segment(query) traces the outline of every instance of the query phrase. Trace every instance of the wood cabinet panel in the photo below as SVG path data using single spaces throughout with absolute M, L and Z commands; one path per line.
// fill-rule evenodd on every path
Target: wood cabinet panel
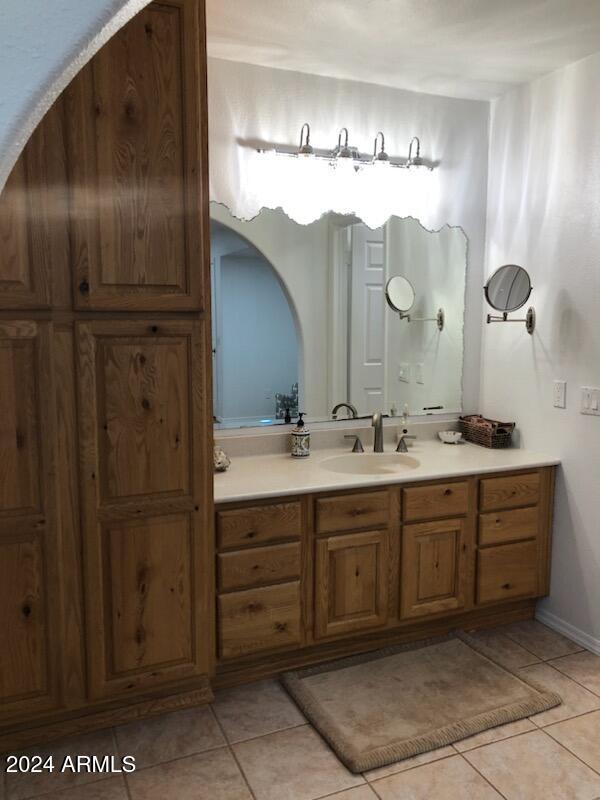
M 464 481 L 407 488 L 403 490 L 403 509 L 405 521 L 414 521 L 456 516 L 466 514 L 468 509 L 468 483 Z
M 64 304 L 60 283 L 64 279 L 68 269 L 69 248 L 68 237 L 68 202 L 63 130 L 63 106 L 60 98 L 52 107 L 33 134 L 16 163 L 0 195 L 0 309 L 40 309 Z
M 222 553 L 217 556 L 218 583 L 220 591 L 228 591 L 247 588 L 264 584 L 281 582 L 299 578 L 301 569 L 301 552 L 299 543 L 289 543 L 265 547 L 251 548 L 243 551 Z
M 194 0 L 166 0 L 146 6 L 99 51 L 67 89 L 68 150 L 73 180 L 74 301 L 80 309 L 203 310 L 205 303 L 204 270 L 200 268 L 208 248 L 206 163 L 205 81 L 199 79 L 200 56 L 204 54 L 198 2 Z
M 302 640 L 301 617 L 300 583 L 298 581 L 221 595 L 218 602 L 219 612 L 219 650 L 222 658 L 229 658 L 264 651 L 274 650 L 295 645 L 300 645 Z
M 538 592 L 538 544 L 534 541 L 529 541 L 483 549 L 478 552 L 477 586 L 477 603 L 500 602 L 520 597 L 536 596 Z
M 317 498 L 315 502 L 315 526 L 317 533 L 325 533 L 373 527 L 387 527 L 390 512 L 389 493 L 386 491 L 366 492 L 331 497 Z
M 221 511 L 217 512 L 217 527 L 218 545 L 220 549 L 237 548 L 253 544 L 264 544 L 284 539 L 299 539 L 301 532 L 301 507 L 299 502 L 282 502 L 273 504 L 248 507 Z
M 518 509 L 481 514 L 479 518 L 479 546 L 484 546 L 507 543 L 512 541 L 535 538 L 538 532 L 539 520 L 539 512 L 536 506 Z
M 403 528 L 401 581 L 401 614 L 402 618 L 415 617 L 452 611 L 463 608 L 466 603 L 466 586 L 467 578 L 466 561 L 467 547 L 464 519 L 407 525 Z
M 517 507 L 538 504 L 540 497 L 540 472 L 522 474 L 485 479 L 480 480 L 480 509 L 484 511 Z
M 59 610 L 54 458 L 53 451 L 55 439 L 51 352 L 52 325 L 30 321 L 0 322 L 0 639 L 0 720 L 19 717 L 55 707 L 59 701 L 58 637 L 50 634 L 58 631 Z
M 211 432 L 209 378 L 206 369 L 205 322 L 189 320 L 133 321 L 114 320 L 77 323 L 77 342 L 86 586 L 89 689 L 95 698 L 141 691 L 150 686 L 209 672 L 211 660 L 213 589 Z
M 387 619 L 389 535 L 387 531 L 370 531 L 320 539 L 316 543 L 315 634 L 317 638 L 365 630 L 384 625 Z

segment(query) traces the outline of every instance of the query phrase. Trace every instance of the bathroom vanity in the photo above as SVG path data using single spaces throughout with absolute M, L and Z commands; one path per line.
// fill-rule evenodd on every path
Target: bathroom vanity
M 283 454 L 238 457 L 230 473 L 216 476 L 217 617 L 217 685 L 225 685 L 276 673 L 280 670 L 436 634 L 458 627 L 484 626 L 532 616 L 536 599 L 548 593 L 554 463 L 519 450 L 487 451 L 470 444 L 450 448 L 430 440 L 410 447 L 410 458 L 419 465 L 403 467 L 401 454 L 384 454 L 399 461 L 397 473 L 371 475 L 329 472 L 328 464 L 339 462 L 341 451 L 318 451 L 301 464 Z M 350 454 L 361 470 L 360 460 L 373 454 Z

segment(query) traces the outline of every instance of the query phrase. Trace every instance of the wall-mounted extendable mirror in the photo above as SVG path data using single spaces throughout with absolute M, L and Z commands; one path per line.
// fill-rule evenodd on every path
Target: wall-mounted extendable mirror
M 523 267 L 513 264 L 508 264 L 500 267 L 492 274 L 484 288 L 485 297 L 489 305 L 496 310 L 502 312 L 502 316 L 487 314 L 487 323 L 498 322 L 516 322 L 525 323 L 527 332 L 533 335 L 536 320 L 534 307 L 528 308 L 525 319 L 509 319 L 508 314 L 517 310 L 524 306 L 531 294 L 532 288 L 530 277 L 527 271 Z
M 408 322 L 422 321 L 420 322 L 435 321 L 439 330 L 442 331 L 444 327 L 445 318 L 443 309 L 438 309 L 436 316 L 431 318 L 421 317 L 414 317 L 408 313 L 413 306 L 415 301 L 415 291 L 413 286 L 409 280 L 403 276 L 394 276 L 387 281 L 385 293 L 387 304 L 391 309 L 397 312 L 401 320 L 405 318 Z

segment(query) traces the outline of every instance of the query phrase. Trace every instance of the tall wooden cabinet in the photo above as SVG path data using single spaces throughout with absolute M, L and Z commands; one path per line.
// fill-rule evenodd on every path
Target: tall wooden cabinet
M 64 92 L 33 135 L 0 196 L 0 724 L 0 749 L 92 726 L 130 718 L 211 698 L 208 679 L 213 667 L 213 577 L 212 444 L 206 74 L 203 0 L 161 0 L 146 7 L 105 45 Z

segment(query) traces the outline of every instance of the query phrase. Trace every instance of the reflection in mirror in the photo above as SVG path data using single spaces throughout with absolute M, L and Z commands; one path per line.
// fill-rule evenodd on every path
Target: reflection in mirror
M 529 273 L 522 267 L 512 264 L 502 266 L 493 273 L 485 287 L 485 293 L 488 303 L 495 309 L 502 312 L 513 312 L 522 307 L 527 301 L 531 293 L 532 289 Z
M 284 423 L 286 407 L 294 420 L 298 410 L 306 411 L 308 421 L 331 420 L 334 407 L 343 402 L 355 407 L 359 416 L 381 411 L 387 414 L 401 413 L 407 405 L 411 414 L 462 411 L 463 330 L 467 240 L 461 229 L 446 227 L 436 232 L 427 231 L 416 220 L 392 217 L 382 228 L 370 229 L 355 216 L 330 213 L 307 225 L 297 224 L 280 210 L 263 209 L 253 220 L 238 220 L 223 206 L 211 202 L 212 232 L 215 417 L 221 427 Z M 410 309 L 411 318 L 429 318 L 433 309 L 444 308 L 447 316 L 443 331 L 434 325 L 399 325 L 398 316 L 386 310 L 386 285 L 391 298 Z M 342 407 L 335 416 L 343 419 L 346 413 Z
M 415 300 L 415 292 L 411 283 L 404 276 L 394 276 L 387 281 L 386 288 L 386 299 L 390 307 L 394 310 L 400 313 L 401 317 L 411 309 Z
M 271 424 L 278 420 L 290 419 L 298 413 L 299 345 L 292 304 L 276 271 L 262 253 L 236 232 L 213 220 L 211 226 L 212 303 L 214 406 L 215 423 L 221 427 L 232 427 Z

